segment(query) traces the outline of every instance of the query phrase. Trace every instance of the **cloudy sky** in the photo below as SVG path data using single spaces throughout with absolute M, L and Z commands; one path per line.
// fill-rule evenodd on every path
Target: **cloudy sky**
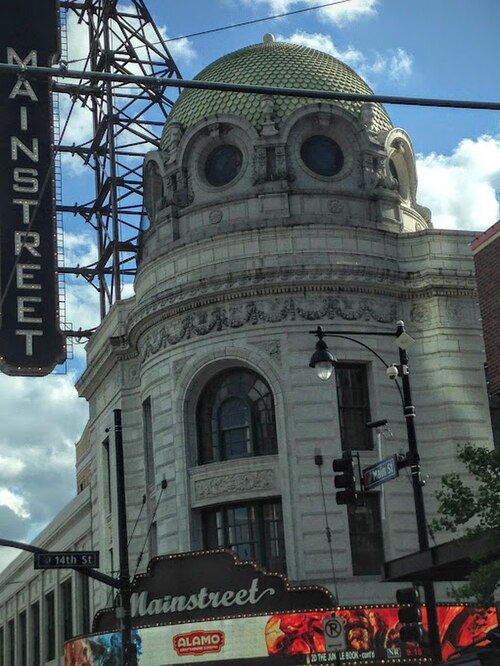
M 261 41 L 265 32 L 272 32 L 277 38 L 326 51 L 353 67 L 378 94 L 411 97 L 489 101 L 500 100 L 500 71 L 497 50 L 500 3 L 496 0 L 417 0 L 345 0 L 331 3 L 309 0 L 185 0 L 176 4 L 159 0 L 146 0 L 146 4 L 163 35 L 184 78 L 189 79 L 213 60 L 233 50 Z M 0 534 L 6 538 L 27 541 L 33 538 L 75 493 L 74 470 L 74 444 L 79 438 L 87 417 L 87 404 L 77 396 L 74 384 L 85 365 L 83 345 L 75 345 L 71 361 L 48 377 L 37 379 L 0 376 L 1 414 L 0 447 Z M 408 131 L 418 158 L 419 202 L 432 210 L 435 228 L 483 230 L 500 218 L 498 199 L 500 188 L 500 112 L 386 106 L 394 124 Z M 67 320 L 76 328 L 88 328 L 98 324 L 97 293 L 80 280 L 67 281 Z M 65 228 L 65 263 L 85 265 L 95 258 L 95 241 L 90 230 L 71 222 Z M 63 161 L 64 196 L 68 202 L 91 200 L 79 159 L 66 156 Z M 89 118 L 85 110 L 76 106 L 67 129 L 66 143 L 77 143 L 89 134 Z M 73 24 L 69 26 L 71 69 L 79 69 L 88 48 Z M 285 17 L 200 36 L 188 36 L 198 32 L 309 8 L 316 8 Z M 10 549 L 0 548 L 0 568 L 17 554 Z M 67 101 L 61 100 L 62 111 L 67 107 Z

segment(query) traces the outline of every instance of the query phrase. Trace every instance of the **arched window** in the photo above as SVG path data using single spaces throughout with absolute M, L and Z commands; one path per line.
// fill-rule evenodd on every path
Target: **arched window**
M 197 429 L 199 462 L 204 463 L 250 456 L 277 453 L 277 447 L 274 408 L 274 403 L 271 391 L 265 380 L 256 373 L 246 368 L 232 368 L 216 375 L 207 384 L 203 390 L 197 405 Z

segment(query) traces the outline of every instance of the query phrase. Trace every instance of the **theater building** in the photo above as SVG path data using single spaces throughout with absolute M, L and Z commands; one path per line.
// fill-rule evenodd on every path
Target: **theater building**
M 378 103 L 185 89 L 171 111 L 159 150 L 145 156 L 144 197 L 150 226 L 142 233 L 134 297 L 115 304 L 87 345 L 88 366 L 76 386 L 89 405 L 89 422 L 76 450 L 77 497 L 36 541 L 46 549 L 99 549 L 103 573 L 118 571 L 114 415 L 118 409 L 122 418 L 131 573 L 142 572 L 152 556 L 224 547 L 270 571 L 284 573 L 292 584 L 324 585 L 341 604 L 394 603 L 394 585 L 380 582 L 381 563 L 418 549 L 412 486 L 406 468 L 394 479 L 365 494 L 363 506 L 336 505 L 331 464 L 347 450 L 358 453 L 362 468 L 408 448 L 401 398 L 395 381 L 387 377 L 385 364 L 398 363 L 398 347 L 391 335 L 400 319 L 415 341 L 409 350 L 409 367 L 428 518 L 433 516 L 441 474 L 461 470 L 456 458 L 457 447 L 467 442 L 491 446 L 482 336 L 471 248 L 472 232 L 433 229 L 430 210 L 417 202 L 417 176 L 411 139 L 404 130 L 394 127 L 386 109 Z M 62 663 L 61 642 L 72 633 L 87 632 L 92 613 L 111 604 L 110 589 L 68 571 L 34 572 L 30 554 L 21 554 L 0 576 L 0 638 L 6 665 L 21 666 L 13 646 L 24 644 L 36 663 Z M 373 94 L 357 73 L 330 55 L 265 37 L 261 44 L 245 47 L 212 63 L 198 75 L 199 80 Z M 309 366 L 317 327 L 349 336 L 324 338 L 338 362 L 333 378 L 323 383 Z M 388 419 L 380 435 L 365 423 Z M 447 601 L 444 586 L 437 598 Z

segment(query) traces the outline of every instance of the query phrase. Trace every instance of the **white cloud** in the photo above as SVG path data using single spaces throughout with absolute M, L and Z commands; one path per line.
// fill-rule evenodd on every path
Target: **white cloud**
M 25 503 L 22 497 L 14 493 L 9 489 L 0 487 L 0 506 L 4 506 L 9 508 L 18 516 L 25 518 L 29 518 L 29 515 L 24 507 Z
M 500 190 L 500 139 L 485 135 L 475 139 L 463 139 L 450 155 L 432 153 L 428 155 L 418 155 L 417 166 L 419 183 L 418 192 L 418 201 L 431 209 L 433 225 L 437 228 L 456 229 L 483 230 L 498 220 L 500 216 L 498 194 Z
M 75 374 L 62 375 L 52 375 L 42 378 L 31 378 L 0 376 L 0 417 L 2 424 L 0 435 L 0 533 L 4 538 L 29 542 L 75 494 L 74 444 L 80 436 L 87 419 L 88 411 L 86 402 L 78 397 L 74 386 Z M 16 550 L 0 548 L 0 568 L 18 554 Z
M 354 47 L 350 46 L 343 50 L 338 48 L 329 35 L 322 33 L 308 33 L 301 31 L 297 31 L 288 37 L 278 36 L 279 40 L 301 45 L 328 53 L 354 69 L 371 87 L 376 88 L 377 79 L 386 78 L 403 83 L 409 78 L 412 73 L 413 57 L 402 48 L 389 49 L 384 53 L 375 52 L 370 55 L 365 54 Z
M 64 251 L 65 265 L 70 266 L 84 266 L 89 265 L 97 261 L 98 257 L 98 252 L 95 240 L 85 233 L 73 233 L 68 231 L 64 233 Z
M 376 15 L 376 8 L 380 0 L 349 0 L 349 1 L 339 2 L 317 10 L 313 10 L 321 20 L 340 26 L 362 19 L 371 17 Z M 263 6 L 266 11 L 270 14 L 280 14 L 308 7 L 314 7 L 321 3 L 315 0 L 244 0 L 245 4 L 255 6 L 258 4 Z

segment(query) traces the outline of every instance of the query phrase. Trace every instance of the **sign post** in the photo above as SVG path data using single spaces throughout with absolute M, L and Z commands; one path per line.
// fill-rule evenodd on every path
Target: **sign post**
M 383 459 L 375 464 L 363 469 L 363 476 L 364 490 L 367 491 L 395 478 L 399 475 L 399 465 L 398 456 L 395 454 L 387 458 Z
M 326 652 L 332 652 L 346 650 L 345 624 L 342 618 L 332 617 L 324 620 L 323 625 L 323 629 L 325 640 L 325 644 Z
M 35 553 L 34 558 L 34 569 L 40 569 L 69 568 L 99 568 L 99 551 L 53 551 L 55 552 Z

